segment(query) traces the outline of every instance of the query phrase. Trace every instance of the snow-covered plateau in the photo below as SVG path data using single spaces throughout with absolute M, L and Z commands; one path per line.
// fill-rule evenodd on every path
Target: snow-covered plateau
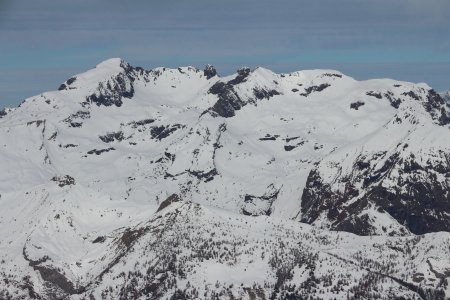
M 281 74 L 262 68 L 242 68 L 232 75 L 221 78 L 211 65 L 202 70 L 193 67 L 145 69 L 132 66 L 120 59 L 110 59 L 64 82 L 57 91 L 47 92 L 25 100 L 18 108 L 0 110 L 0 299 L 445 299 L 450 297 L 450 102 L 426 84 L 417 84 L 386 79 L 358 81 L 334 70 L 312 70 Z

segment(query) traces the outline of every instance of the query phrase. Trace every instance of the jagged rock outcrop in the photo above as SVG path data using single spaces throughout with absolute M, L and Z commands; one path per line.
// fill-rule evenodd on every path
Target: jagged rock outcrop
M 217 75 L 217 71 L 216 70 L 212 65 L 208 64 L 208 66 L 207 64 L 204 70 L 204 75 L 208 80 L 212 78 Z
M 420 94 L 410 91 L 402 94 L 417 102 L 431 118 L 421 118 L 412 116 L 401 108 L 392 122 L 386 125 L 385 130 L 389 132 L 407 132 L 406 138 L 399 136 L 397 145 L 389 147 L 382 143 L 374 144 L 374 141 L 382 141 L 389 133 L 378 133 L 367 144 L 359 146 L 367 149 L 354 152 L 342 151 L 323 161 L 310 172 L 302 196 L 301 221 L 322 226 L 330 229 L 347 231 L 365 235 L 388 233 L 392 235 L 412 233 L 417 234 L 450 230 L 450 221 L 447 216 L 450 212 L 450 197 L 446 191 L 450 188 L 450 160 L 444 149 L 448 146 L 437 149 L 430 144 L 417 145 L 428 139 L 435 140 L 434 134 L 429 134 L 423 129 L 429 123 L 439 124 L 436 130 L 444 135 L 448 108 L 444 100 L 432 90 L 424 91 Z M 410 125 L 403 125 L 404 121 L 420 127 L 405 129 Z M 439 144 L 447 145 L 448 141 Z
M 247 81 L 252 72 L 249 68 L 244 67 L 237 70 L 237 75 L 232 79 L 226 82 L 218 81 L 210 88 L 208 92 L 218 97 L 218 101 L 213 106 L 211 110 L 222 117 L 232 117 L 235 115 L 235 111 L 239 110 L 244 106 L 250 103 L 252 104 L 256 104 L 256 100 L 268 99 L 276 95 L 281 95 L 276 89 L 271 89 L 268 87 L 252 86 L 252 95 L 245 94 L 241 97 L 236 90 L 237 86 Z

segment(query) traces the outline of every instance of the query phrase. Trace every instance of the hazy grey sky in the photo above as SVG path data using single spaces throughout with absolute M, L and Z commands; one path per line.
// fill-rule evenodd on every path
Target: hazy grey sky
M 252 67 L 260 65 L 278 72 L 284 72 L 314 68 L 334 68 L 358 79 L 386 77 L 417 82 L 427 82 L 438 90 L 450 89 L 450 0 L 316 0 L 312 1 L 286 0 L 269 1 L 263 0 L 185 0 L 143 1 L 49 0 L 0 0 L 0 107 L 16 105 L 25 98 L 55 88 L 71 75 L 82 72 L 111 57 L 120 57 L 135 65 L 139 65 L 148 69 L 160 66 L 174 67 L 188 65 L 202 67 L 208 63 L 215 65 L 221 75 L 229 74 L 243 64 Z

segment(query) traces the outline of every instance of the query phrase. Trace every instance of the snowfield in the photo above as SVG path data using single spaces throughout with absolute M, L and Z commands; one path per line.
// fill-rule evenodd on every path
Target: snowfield
M 27 99 L 17 108 L 3 110 L 0 117 L 0 299 L 309 299 L 444 299 L 450 297 L 448 282 L 450 275 L 450 107 L 445 98 L 423 83 L 416 84 L 385 79 L 358 81 L 334 70 L 312 70 L 280 75 L 263 68 L 242 68 L 232 75 L 220 78 L 212 65 L 201 71 L 195 67 L 144 69 L 132 66 L 120 59 L 109 59 L 91 70 L 68 79 L 58 89 Z

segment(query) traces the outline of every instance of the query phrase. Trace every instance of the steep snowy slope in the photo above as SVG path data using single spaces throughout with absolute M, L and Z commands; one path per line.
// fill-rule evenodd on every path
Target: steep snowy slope
M 362 237 L 347 233 L 321 231 L 302 223 L 265 216 L 247 217 L 185 201 L 173 194 L 161 205 L 160 209 L 145 222 L 109 232 L 102 231 L 101 224 L 94 222 L 98 236 L 86 236 L 83 242 L 64 238 L 62 233 L 57 236 L 63 239 L 56 242 L 48 236 L 41 236 L 42 231 L 28 238 L 21 253 L 28 264 L 22 264 L 4 259 L 3 268 L 4 290 L 0 294 L 4 298 L 28 298 L 61 299 L 67 297 L 71 299 L 301 299 L 312 295 L 316 299 L 391 299 L 401 297 L 405 299 L 441 299 L 450 293 L 446 279 L 450 273 L 449 249 L 450 235 L 446 233 L 436 233 L 423 236 L 397 237 Z M 58 222 L 48 219 L 44 221 L 47 227 Z M 57 234 L 58 230 L 52 230 L 52 234 Z M 80 251 L 82 242 L 84 250 Z
M 448 231 L 450 224 L 449 214 L 450 200 L 448 192 L 450 171 L 448 150 L 450 146 L 450 139 L 446 138 L 449 131 L 445 101 L 433 92 L 419 88 L 412 92 L 408 92 L 408 96 L 417 101 L 400 104 L 395 116 L 375 132 L 350 147 L 343 147 L 321 160 L 309 175 L 302 199 L 302 207 L 301 220 L 338 230 L 350 231 L 360 234 L 379 234 L 383 232 L 391 234 L 405 233 L 409 231 L 418 234 L 435 231 Z M 433 111 L 432 107 L 437 107 L 435 113 L 428 113 Z
M 428 292 L 449 293 L 445 284 L 450 268 L 446 260 L 448 233 L 434 233 L 419 239 L 411 235 L 450 230 L 450 170 L 449 105 L 427 85 L 387 80 L 357 81 L 334 70 L 317 70 L 278 74 L 263 68 L 242 68 L 234 75 L 220 78 L 212 65 L 201 71 L 193 67 L 145 69 L 131 66 L 118 58 L 100 63 L 96 68 L 68 79 L 57 90 L 29 98 L 17 108 L 3 111 L 0 116 L 1 157 L 0 188 L 0 278 L 5 284 L 3 296 L 57 298 L 70 295 L 77 298 L 107 294 L 109 298 L 170 297 L 186 289 L 194 299 L 192 286 L 207 299 L 218 293 L 230 293 L 236 297 L 282 297 L 288 290 L 294 294 L 314 293 L 328 299 L 334 285 L 333 297 L 345 297 L 370 290 L 365 284 L 373 281 L 380 294 L 388 298 L 398 292 L 412 298 Z M 316 259 L 322 255 L 341 267 L 349 283 L 343 288 L 338 274 L 312 282 L 310 276 L 326 276 L 327 265 Z M 364 251 L 370 259 L 393 263 L 396 267 L 365 266 L 359 251 Z M 289 266 L 284 266 L 277 255 L 303 256 Z M 166 205 L 173 194 L 179 195 L 180 202 L 168 205 L 170 213 L 155 212 Z M 325 231 L 329 229 L 346 231 L 362 235 L 383 235 L 374 240 L 349 234 Z M 221 272 L 244 274 L 249 265 L 253 273 L 225 278 L 217 275 Z M 266 260 L 253 250 L 267 243 Z M 394 244 L 402 254 L 386 250 Z M 403 252 L 413 242 L 416 247 L 409 252 Z M 227 235 L 226 249 L 220 246 Z M 323 234 L 329 242 L 319 242 Z M 290 281 L 298 287 L 289 290 Z M 219 282 L 204 282 L 214 277 Z M 355 283 L 364 274 L 365 281 Z M 254 225 L 260 233 L 252 233 Z M 436 250 L 427 249 L 427 242 Z

